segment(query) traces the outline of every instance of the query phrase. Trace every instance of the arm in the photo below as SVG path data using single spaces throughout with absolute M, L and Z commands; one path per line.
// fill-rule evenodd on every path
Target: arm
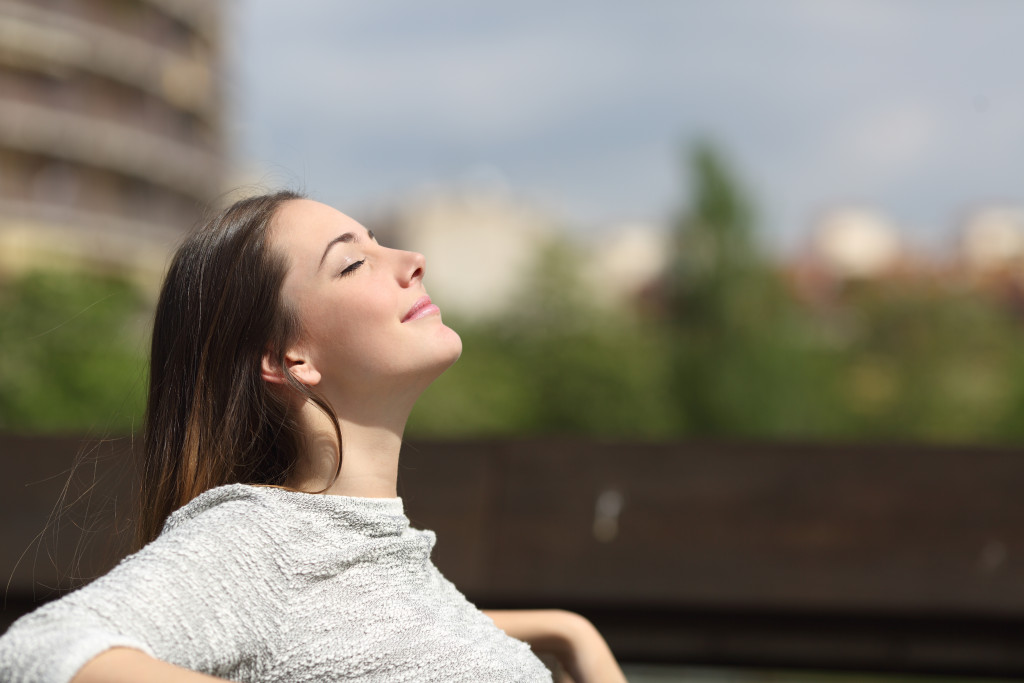
M 596 628 L 585 618 L 577 614 L 562 610 L 499 610 L 483 612 L 500 628 L 510 636 L 526 642 L 537 651 L 551 653 L 557 658 L 576 683 L 626 683 L 625 678 L 608 646 Z
M 102 667 L 105 659 L 139 661 L 142 656 L 194 670 L 225 676 L 256 666 L 261 644 L 273 640 L 278 626 L 273 614 L 283 612 L 285 585 L 269 548 L 273 544 L 260 538 L 269 523 L 255 507 L 224 504 L 209 509 L 193 523 L 182 523 L 124 561 L 107 574 L 17 620 L 0 639 L 0 679 L 6 683 L 67 683 L 82 673 L 91 681 L 92 666 Z M 248 534 L 235 533 L 242 526 L 232 520 L 244 515 Z M 131 651 L 105 654 L 117 648 Z
M 92 659 L 75 675 L 70 683 L 136 683 L 141 680 L 150 683 L 212 683 L 224 680 L 178 667 L 155 659 L 140 651 L 127 648 L 112 648 Z

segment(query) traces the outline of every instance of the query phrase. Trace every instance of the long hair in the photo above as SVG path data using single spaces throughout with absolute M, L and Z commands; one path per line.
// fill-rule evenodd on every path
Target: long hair
M 338 441 L 338 471 L 341 463 L 341 433 L 330 404 L 300 383 L 287 371 L 283 354 L 300 332 L 300 322 L 280 295 L 287 268 L 285 257 L 271 248 L 268 237 L 273 220 L 284 201 L 302 198 L 298 193 L 283 191 L 239 200 L 190 235 L 175 254 L 163 284 L 155 314 L 135 543 L 138 549 L 158 536 L 168 515 L 208 489 L 234 482 L 283 486 L 294 468 L 303 437 L 288 400 L 261 378 L 261 363 L 265 354 L 276 360 L 290 385 L 332 418 Z

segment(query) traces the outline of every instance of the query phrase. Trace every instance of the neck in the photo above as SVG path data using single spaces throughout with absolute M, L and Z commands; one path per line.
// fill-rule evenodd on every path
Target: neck
M 290 485 L 304 491 L 359 497 L 384 498 L 396 497 L 399 455 L 408 411 L 400 415 L 393 415 L 388 419 L 349 419 L 339 415 L 338 425 L 342 435 L 342 459 L 340 473 L 337 468 L 337 453 L 336 436 L 328 418 L 312 405 L 303 407 L 303 421 L 307 427 L 304 451 Z

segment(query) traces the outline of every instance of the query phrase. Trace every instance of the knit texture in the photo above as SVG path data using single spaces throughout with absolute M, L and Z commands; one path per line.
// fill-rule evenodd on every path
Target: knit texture
M 113 646 L 133 647 L 168 662 L 230 680 L 291 683 L 342 681 L 472 681 L 476 682 L 551 681 L 551 675 L 526 644 L 508 637 L 441 575 L 429 558 L 436 538 L 432 532 L 411 529 L 400 498 L 379 499 L 310 494 L 232 484 L 207 491 L 170 516 L 158 538 L 96 581 L 19 619 L 0 640 L 0 680 L 9 683 L 67 683 L 86 662 Z

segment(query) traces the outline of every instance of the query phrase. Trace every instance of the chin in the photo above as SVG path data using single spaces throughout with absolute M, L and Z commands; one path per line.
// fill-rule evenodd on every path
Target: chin
M 446 327 L 451 338 L 449 342 L 448 357 L 441 370 L 442 372 L 455 363 L 460 357 L 463 349 L 461 337 L 453 330 Z
M 461 355 L 462 349 L 462 341 L 458 334 L 446 326 L 440 336 L 431 339 L 429 356 L 423 357 L 413 366 L 408 367 L 406 371 L 412 373 L 408 376 L 416 376 L 415 383 L 424 389 L 457 361 Z

